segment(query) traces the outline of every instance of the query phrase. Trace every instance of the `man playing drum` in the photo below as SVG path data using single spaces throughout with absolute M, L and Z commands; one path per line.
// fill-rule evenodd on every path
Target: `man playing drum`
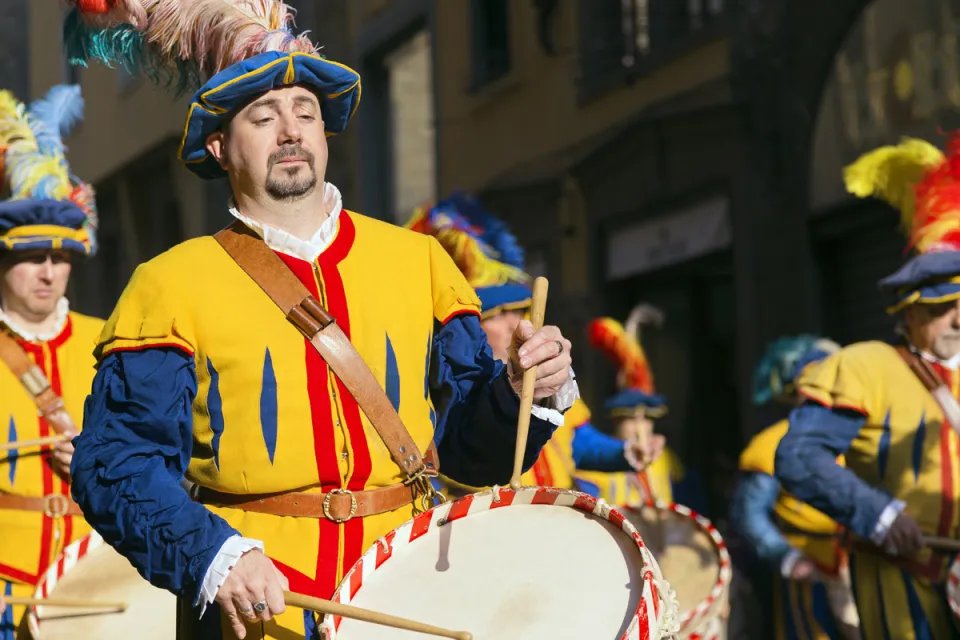
M 417 210 L 406 227 L 435 237 L 451 256 L 481 300 L 481 325 L 497 359 L 507 362 L 512 338 L 531 305 L 530 277 L 525 271 L 523 250 L 505 224 L 483 208 L 474 196 L 458 191 L 434 206 Z M 644 448 L 632 440 L 628 442 L 603 434 L 590 423 L 591 413 L 582 400 L 577 400 L 565 415 L 564 423 L 543 448 L 534 466 L 522 476 L 521 481 L 526 486 L 574 487 L 573 474 L 575 469 L 602 471 L 641 470 L 658 457 L 663 445 L 662 438 L 654 438 Z M 477 490 L 443 478 L 444 491 L 452 495 L 459 495 Z
M 4 199 L 0 204 L 0 409 L 3 421 L 0 457 L 0 595 L 29 597 L 42 574 L 67 545 L 90 531 L 77 505 L 69 498 L 70 465 L 73 448 L 68 438 L 80 428 L 84 401 L 95 373 L 91 351 L 104 321 L 72 312 L 65 294 L 73 261 L 94 254 L 96 217 L 91 187 L 71 179 L 61 139 L 82 116 L 83 105 L 79 86 L 58 86 L 27 107 L 8 92 L 0 92 L 0 169 Z M 8 640 L 24 630 L 21 625 L 25 607 L 0 604 L 0 639 Z
M 774 475 L 774 458 L 777 446 L 789 426 L 786 418 L 763 430 L 748 443 L 740 458 L 741 477 L 734 494 L 731 509 L 731 521 L 752 547 L 759 559 L 775 569 L 773 596 L 777 638 L 810 637 L 816 640 L 840 640 L 859 637 L 856 609 L 850 589 L 846 555 L 841 545 L 842 528 L 833 520 L 783 491 Z M 835 342 L 813 336 L 803 335 L 777 340 L 769 346 L 755 373 L 755 402 L 759 405 L 775 400 L 794 406 L 800 403 L 794 383 L 801 371 L 841 349 Z
M 960 466 L 957 455 L 960 409 L 957 405 L 960 351 L 960 201 L 955 190 L 960 172 L 957 137 L 950 140 L 946 156 L 925 141 L 905 139 L 899 146 L 881 148 L 864 156 L 846 170 L 846 188 L 859 197 L 878 195 L 901 211 L 916 254 L 899 271 L 879 283 L 898 300 L 889 312 L 902 314 L 900 346 L 871 341 L 848 346 L 801 374 L 797 388 L 807 401 L 791 412 L 789 429 L 777 448 L 775 472 L 785 490 L 836 520 L 857 535 L 850 556 L 850 571 L 864 639 L 940 639 L 956 637 L 943 588 L 951 555 L 926 547 L 924 536 L 958 537 Z M 847 467 L 836 462 L 843 453 Z
M 523 371 L 538 364 L 534 398 L 539 406 L 530 426 L 525 468 L 529 468 L 578 393 L 570 374 L 570 345 L 557 328 L 521 324 L 510 348 L 512 367 L 495 360 L 479 323 L 479 300 L 437 241 L 343 209 L 338 189 L 324 181 L 328 136 L 343 131 L 361 95 L 357 73 L 315 53 L 314 44 L 287 31 L 288 8 L 279 2 L 195 2 L 170 5 L 171 12 L 147 11 L 144 2 L 79 2 L 95 16 L 69 16 L 66 40 L 74 58 L 97 52 L 114 61 L 148 60 L 153 73 L 165 62 L 173 74 L 192 69 L 209 78 L 192 100 L 179 156 L 201 178 L 228 177 L 234 195 L 229 209 L 238 221 L 216 236 L 189 240 L 138 268 L 105 328 L 95 352 L 100 364 L 87 405 L 86 428 L 75 444 L 74 494 L 94 528 L 153 583 L 180 595 L 180 638 L 246 637 L 249 623 L 268 638 L 315 637 L 316 616 L 284 605 L 283 589 L 329 598 L 349 567 L 378 539 L 432 503 L 430 476 L 436 473 L 434 441 L 447 475 L 469 484 L 507 483 L 511 475 Z M 196 485 L 195 502 L 179 487 L 183 476 Z M 120 33 L 123 46 L 98 46 Z

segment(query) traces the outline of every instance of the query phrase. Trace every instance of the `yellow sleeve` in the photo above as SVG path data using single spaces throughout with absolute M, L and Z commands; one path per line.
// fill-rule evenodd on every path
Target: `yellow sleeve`
M 564 426 L 568 426 L 572 428 L 576 428 L 585 424 L 591 420 L 591 413 L 588 407 L 581 399 L 577 399 L 571 407 L 564 415 Z
M 449 255 L 442 247 L 434 237 L 428 237 L 430 256 L 431 279 L 434 309 L 434 317 L 443 324 L 455 315 L 466 312 L 479 315 L 481 306 L 480 300 L 473 289 L 468 283 Z
M 740 471 L 763 473 L 769 475 L 774 475 L 774 460 L 777 447 L 780 441 L 786 433 L 789 425 L 787 420 L 783 420 L 757 433 L 751 440 L 741 454 L 739 463 Z
M 863 343 L 845 348 L 822 361 L 819 365 L 805 368 L 797 383 L 797 390 L 803 396 L 829 408 L 848 409 L 869 415 L 870 401 L 871 361 L 879 362 L 876 352 L 878 343 Z
M 95 352 L 98 361 L 111 352 L 122 350 L 137 350 L 154 347 L 167 346 L 177 347 L 191 354 L 195 353 L 195 338 L 186 302 L 188 298 L 185 294 L 178 294 L 173 283 L 190 281 L 180 278 L 189 278 L 189 273 L 179 274 L 175 270 L 162 277 L 155 263 L 149 262 L 138 266 L 102 331 Z

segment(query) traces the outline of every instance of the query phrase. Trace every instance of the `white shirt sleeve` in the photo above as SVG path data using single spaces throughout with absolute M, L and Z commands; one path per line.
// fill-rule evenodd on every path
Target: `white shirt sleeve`
M 242 537 L 238 535 L 234 535 L 225 541 L 207 570 L 202 583 L 200 598 L 200 617 L 202 617 L 207 605 L 213 604 L 219 589 L 236 563 L 242 555 L 253 549 L 264 551 L 264 545 L 262 541 Z
M 531 413 L 536 418 L 547 421 L 556 426 L 562 426 L 564 419 L 563 412 L 569 409 L 580 397 L 579 390 L 572 366 L 569 370 L 569 377 L 553 397 L 539 401 L 550 405 L 546 406 L 539 404 L 532 404 Z M 508 375 L 512 380 L 512 363 L 507 363 Z M 520 397 L 520 390 L 516 386 L 511 385 L 515 393 Z

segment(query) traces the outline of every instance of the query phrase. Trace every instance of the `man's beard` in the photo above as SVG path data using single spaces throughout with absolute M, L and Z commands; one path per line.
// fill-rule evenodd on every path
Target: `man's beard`
M 934 340 L 931 349 L 936 357 L 945 361 L 950 360 L 960 352 L 960 334 L 953 332 L 946 332 Z
M 297 200 L 310 194 L 316 188 L 317 178 L 314 165 L 315 159 L 312 153 L 304 149 L 299 145 L 284 148 L 271 155 L 268 161 L 268 176 L 265 188 L 269 196 L 276 200 L 281 201 Z M 273 172 L 278 162 L 290 158 L 295 158 L 303 160 L 307 163 L 308 170 L 304 175 L 300 166 L 287 169 L 281 166 L 279 172 L 286 175 L 275 177 Z

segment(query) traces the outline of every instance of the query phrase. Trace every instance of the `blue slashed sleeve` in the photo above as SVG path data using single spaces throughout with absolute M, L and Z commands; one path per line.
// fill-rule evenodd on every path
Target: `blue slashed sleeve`
M 460 314 L 444 324 L 437 323 L 432 345 L 428 377 L 429 392 L 436 410 L 435 440 L 443 473 L 458 482 L 470 486 L 504 485 L 509 482 L 512 470 L 520 402 L 509 382 L 505 365 L 495 359 L 477 317 L 472 314 Z M 553 434 L 555 425 L 531 415 L 528 439 L 523 464 L 524 471 L 533 466 L 542 448 Z
M 587 471 L 616 472 L 628 472 L 634 470 L 624 455 L 624 441 L 601 432 L 588 422 L 575 428 L 572 445 L 574 463 L 576 468 Z
M 731 521 L 740 533 L 754 548 L 759 558 L 779 568 L 784 557 L 791 551 L 792 547 L 774 523 L 771 514 L 780 492 L 780 485 L 776 478 L 764 473 L 752 472 L 743 475 L 735 491 L 731 506 Z
M 72 493 L 89 523 L 151 583 L 196 602 L 206 570 L 225 541 L 238 532 L 199 503 L 193 502 L 180 484 L 190 461 L 192 446 L 192 403 L 198 389 L 193 357 L 178 348 L 151 348 L 138 351 L 116 351 L 106 356 L 101 363 L 84 409 L 84 427 L 74 442 Z
M 852 410 L 830 409 L 811 400 L 790 412 L 789 428 L 778 447 L 775 460 L 775 473 L 785 490 L 849 528 L 864 538 L 873 538 L 882 513 L 893 500 L 886 492 L 863 481 L 852 471 L 838 464 L 837 457 L 845 453 L 865 423 L 866 417 Z

